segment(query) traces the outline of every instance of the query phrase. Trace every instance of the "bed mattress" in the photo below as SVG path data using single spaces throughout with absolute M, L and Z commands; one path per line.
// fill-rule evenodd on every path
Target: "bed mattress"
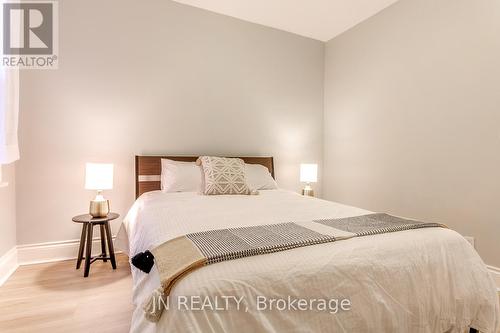
M 134 312 L 131 327 L 131 332 L 340 332 L 464 332 L 471 326 L 485 333 L 496 333 L 499 325 L 499 305 L 495 285 L 479 255 L 465 239 L 453 230 L 442 228 L 428 228 L 362 237 L 218 263 L 203 267 L 182 278 L 174 287 L 169 298 L 169 306 L 157 324 L 145 320 L 142 305 L 161 284 L 155 267 L 148 275 L 132 267 Z M 117 247 L 132 255 L 155 247 L 173 238 L 194 232 L 232 227 L 261 225 L 288 222 L 306 223 L 318 219 L 349 217 L 370 214 L 370 211 L 300 195 L 285 190 L 268 190 L 254 196 L 205 196 L 190 192 L 178 193 L 149 192 L 141 196 L 134 204 L 125 218 L 117 238 Z

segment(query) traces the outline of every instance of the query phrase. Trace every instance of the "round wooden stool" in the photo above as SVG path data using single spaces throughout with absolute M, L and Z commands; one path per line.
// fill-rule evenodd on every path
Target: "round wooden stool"
M 105 262 L 109 259 L 113 269 L 116 269 L 116 263 L 112 238 L 109 222 L 119 217 L 119 214 L 115 213 L 109 213 L 106 217 L 98 218 L 94 218 L 88 214 L 79 215 L 72 218 L 72 221 L 76 223 L 82 223 L 82 230 L 77 261 L 76 269 L 80 268 L 82 260 L 85 258 L 84 277 L 89 277 L 90 265 L 97 260 L 101 260 Z M 101 247 L 102 252 L 99 256 L 92 257 L 92 249 L 93 227 L 97 225 L 100 225 Z M 109 250 L 109 257 L 107 256 L 106 249 L 106 242 Z M 84 248 L 86 251 L 85 257 L 83 257 Z

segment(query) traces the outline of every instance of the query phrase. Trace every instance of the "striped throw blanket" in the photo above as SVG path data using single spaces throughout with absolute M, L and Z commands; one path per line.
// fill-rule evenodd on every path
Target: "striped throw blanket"
M 268 225 L 232 228 L 191 233 L 168 241 L 153 249 L 137 255 L 132 259 L 132 264 L 148 274 L 155 263 L 161 279 L 161 287 L 156 290 L 144 306 L 145 315 L 147 319 L 153 322 L 159 321 L 164 308 L 165 300 L 175 283 L 194 270 L 209 264 L 246 257 L 270 253 L 357 237 L 421 228 L 436 227 L 447 227 L 437 223 L 427 223 L 404 219 L 385 214 L 371 214 L 360 216 L 336 219 L 327 219 L 317 220 L 307 223 L 284 223 Z M 315 224 L 331 227 L 331 231 L 326 234 L 315 231 Z

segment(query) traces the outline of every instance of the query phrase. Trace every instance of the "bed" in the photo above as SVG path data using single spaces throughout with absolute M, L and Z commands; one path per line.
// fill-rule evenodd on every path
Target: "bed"
M 169 297 L 179 304 L 180 297 L 212 302 L 201 310 L 187 310 L 177 304 L 171 304 L 158 323 L 151 323 L 144 318 L 142 304 L 160 284 L 159 274 L 153 269 L 148 275 L 132 266 L 134 311 L 131 327 L 131 332 L 362 332 L 465 332 L 473 328 L 485 333 L 497 333 L 499 322 L 499 305 L 495 285 L 480 257 L 466 240 L 453 230 L 444 228 L 429 228 L 382 234 L 311 246 L 275 253 L 222 262 L 198 269 L 177 282 Z M 358 208 L 304 196 L 285 190 L 260 191 L 260 195 L 240 196 L 206 196 L 193 192 L 165 193 L 159 190 L 160 156 L 137 156 L 136 161 L 136 189 L 137 199 L 124 220 L 117 237 L 117 246 L 130 255 L 144 251 L 176 237 L 194 232 L 232 227 L 262 225 L 293 221 L 298 222 L 365 215 L 371 212 Z M 313 300 L 331 300 L 327 310 L 311 306 L 306 311 L 289 306 L 290 302 L 301 299 Z M 244 162 L 263 164 L 274 175 L 273 158 L 247 157 Z M 230 296 L 235 298 L 229 307 L 212 303 L 227 301 Z M 194 161 L 196 157 L 167 157 L 182 161 Z M 345 300 L 351 305 L 344 309 L 338 304 Z M 277 303 L 287 306 L 278 308 Z

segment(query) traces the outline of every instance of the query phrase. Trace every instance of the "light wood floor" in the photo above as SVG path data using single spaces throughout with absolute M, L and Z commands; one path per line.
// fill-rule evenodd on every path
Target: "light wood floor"
M 118 267 L 116 271 L 112 271 L 110 263 L 97 262 L 91 265 L 90 278 L 83 278 L 83 270 L 75 270 L 75 260 L 44 264 L 25 266 L 19 268 L 13 275 L 0 289 L 0 332 L 5 333 L 35 332 L 40 333 L 50 332 L 93 333 L 124 333 L 129 331 L 132 309 L 131 301 L 132 295 L 132 284 L 128 259 L 122 255 L 117 255 L 117 261 Z
M 73 333 L 116 332 L 124 333 L 129 331 L 132 309 L 131 301 L 132 295 L 132 283 L 128 258 L 122 255 L 117 255 L 117 270 L 113 271 L 110 262 L 104 263 L 99 261 L 92 264 L 89 278 L 83 278 L 83 271 L 74 269 L 76 260 L 26 266 L 20 267 L 0 289 L 0 332 L 4 333 L 35 332 L 69 332 Z

